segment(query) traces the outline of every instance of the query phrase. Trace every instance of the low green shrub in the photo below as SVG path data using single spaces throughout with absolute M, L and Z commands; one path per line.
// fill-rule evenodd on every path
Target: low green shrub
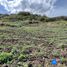
M 12 54 L 10 53 L 9 53 L 4 52 L 0 53 L 0 63 L 7 63 L 8 61 L 12 60 Z
M 22 61 L 26 61 L 28 57 L 27 55 L 21 54 L 20 55 L 18 58 L 18 60 Z
M 65 58 L 61 57 L 61 62 L 67 62 L 67 58 Z
M 52 53 L 54 57 L 60 57 L 61 55 L 59 51 L 56 51 Z

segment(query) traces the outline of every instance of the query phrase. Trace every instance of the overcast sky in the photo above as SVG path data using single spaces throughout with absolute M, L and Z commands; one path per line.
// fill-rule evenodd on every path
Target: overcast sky
M 50 16 L 50 17 L 55 16 L 67 16 L 67 0 L 0 0 L 0 13 L 16 13 L 20 11 L 26 11 L 38 14 Z

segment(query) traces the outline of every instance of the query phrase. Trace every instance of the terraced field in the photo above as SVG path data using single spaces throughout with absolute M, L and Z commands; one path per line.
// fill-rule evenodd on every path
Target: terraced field
M 0 59 L 1 66 L 5 64 L 3 63 L 8 64 L 8 67 L 52 67 L 51 62 L 52 59 L 54 58 L 59 59 L 58 64 L 57 63 L 56 67 L 66 67 L 67 65 L 67 21 L 63 21 L 47 22 L 39 22 L 38 20 L 38 23 L 28 23 L 31 21 L 26 20 L 28 21 L 24 21 L 10 22 L 0 22 L 0 52 L 3 53 L 1 52 L 7 53 L 11 53 L 12 55 L 12 56 L 11 60 L 9 60 L 5 62 L 2 63 L 2 61 L 3 61 L 7 58 L 3 59 L 4 60 Z M 2 56 L 1 54 L 0 56 Z M 53 67 L 55 67 L 54 65 Z

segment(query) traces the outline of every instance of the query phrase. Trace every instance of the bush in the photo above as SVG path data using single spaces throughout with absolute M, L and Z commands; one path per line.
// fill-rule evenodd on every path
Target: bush
M 45 21 L 47 19 L 45 17 L 41 17 L 40 20 L 41 21 Z
M 59 51 L 56 51 L 52 53 L 54 57 L 60 57 L 61 55 Z
M 0 63 L 7 63 L 8 61 L 12 60 L 12 54 L 10 53 L 9 53 L 4 52 L 0 53 Z
M 18 15 L 22 15 L 25 16 L 32 15 L 28 12 L 19 12 Z
M 28 57 L 27 55 L 21 54 L 20 55 L 18 58 L 20 61 L 26 61 Z
M 66 65 L 67 61 L 67 58 L 61 57 L 61 63 L 65 63 Z

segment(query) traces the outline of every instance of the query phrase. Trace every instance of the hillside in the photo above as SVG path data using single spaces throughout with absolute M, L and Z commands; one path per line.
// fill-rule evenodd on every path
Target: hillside
M 5 66 L 10 67 L 55 67 L 55 66 L 58 67 L 67 67 L 67 21 L 66 17 L 61 17 L 49 18 L 45 16 L 34 15 L 29 13 L 19 12 L 21 13 L 9 15 L 2 15 L 1 13 L 0 18 L 0 67 L 7 67 Z M 56 58 L 58 63 L 54 66 L 51 64 L 51 60 L 53 59 Z
M 14 22 L 17 21 L 30 20 L 35 20 L 48 22 L 52 21 L 50 22 L 55 21 L 57 21 L 62 20 L 67 21 L 67 16 L 63 16 L 55 17 L 50 18 L 46 16 L 36 15 L 38 14 L 32 14 L 28 12 L 20 12 L 17 14 L 9 14 L 11 15 L 7 14 L 0 14 L 0 20 L 3 21 L 9 22 L 7 21 L 12 22 L 10 21 Z

